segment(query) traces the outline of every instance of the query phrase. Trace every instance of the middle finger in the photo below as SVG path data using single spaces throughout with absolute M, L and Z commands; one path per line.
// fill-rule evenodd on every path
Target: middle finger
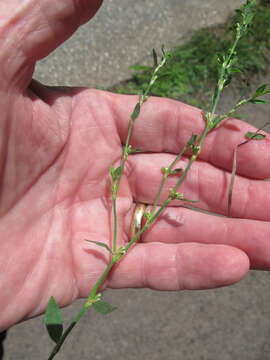
M 230 182 L 231 174 L 224 170 L 219 169 L 212 165 L 203 161 L 197 161 L 192 166 L 179 190 L 186 198 L 199 201 L 194 206 L 201 209 L 224 215 L 228 214 L 228 190 Z M 162 177 L 161 168 L 166 167 L 172 162 L 175 156 L 168 154 L 137 154 L 129 158 L 130 171 L 128 175 L 132 193 L 135 201 L 149 204 L 153 204 L 154 200 L 159 188 Z M 236 176 L 233 191 L 233 198 L 231 211 L 232 217 L 270 221 L 270 182 L 245 178 L 246 177 Z M 176 183 L 179 175 L 177 176 L 169 176 L 163 192 L 161 196 L 161 202 L 167 198 L 168 192 Z M 188 160 L 184 159 L 177 164 L 177 168 L 185 168 Z M 175 200 L 171 205 L 182 205 L 181 201 Z

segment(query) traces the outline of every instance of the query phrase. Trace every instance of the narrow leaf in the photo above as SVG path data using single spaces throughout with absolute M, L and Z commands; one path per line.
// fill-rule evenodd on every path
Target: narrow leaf
M 120 166 L 116 168 L 115 171 L 115 175 L 118 179 L 121 175 L 122 173 L 122 167 Z
M 181 168 L 177 168 L 175 169 L 170 171 L 170 175 L 177 175 L 182 173 L 183 171 L 183 169 Z
M 52 340 L 56 343 L 58 343 L 61 338 L 63 331 L 63 320 L 61 311 L 59 307 L 54 298 L 55 297 L 51 297 L 48 303 L 45 314 L 44 321 L 45 324 L 49 335 Z
M 115 172 L 115 168 L 112 166 L 110 166 L 109 169 L 109 170 L 113 183 L 116 179 Z
M 139 65 L 133 65 L 129 67 L 130 69 L 137 72 L 138 71 L 147 71 L 151 69 L 149 66 Z
M 104 315 L 108 314 L 112 312 L 116 309 L 116 307 L 107 302 L 103 301 L 100 301 L 93 303 L 93 307 L 95 310 L 95 311 Z
M 231 176 L 228 193 L 228 217 L 231 217 L 231 211 L 233 196 L 233 188 L 236 174 L 237 166 L 237 151 L 239 147 L 244 145 L 254 139 L 255 140 L 260 140 L 264 139 L 266 135 L 258 133 L 264 128 L 269 125 L 269 122 L 267 122 L 259 129 L 255 132 L 247 132 L 244 136 L 248 139 L 247 140 L 241 143 L 235 148 L 233 156 L 233 162 Z
M 224 85 L 224 87 L 228 86 L 231 82 L 232 80 L 232 76 L 233 75 L 229 74 L 226 79 Z
M 230 71 L 232 73 L 242 73 L 242 70 L 238 68 L 231 68 Z
M 245 137 L 251 140 L 262 140 L 267 136 L 265 135 L 260 133 L 254 132 L 247 132 L 245 135 Z
M 233 158 L 233 162 L 231 175 L 229 187 L 228 192 L 228 210 L 227 208 L 228 213 L 228 217 L 231 217 L 232 198 L 233 194 L 233 190 L 235 178 L 237 166 L 237 151 L 238 145 L 234 151 Z
M 185 202 L 193 203 L 197 203 L 200 201 L 196 200 L 193 200 L 184 198 L 180 199 Z
M 264 84 L 260 86 L 256 89 L 255 94 L 258 96 L 264 94 L 265 89 L 266 91 L 267 85 L 268 84 Z
M 131 148 L 130 150 L 130 154 L 139 153 L 145 152 L 144 151 L 144 150 L 137 148 Z
M 266 104 L 269 102 L 267 100 L 261 99 L 253 99 L 249 100 L 250 103 L 257 104 Z
M 153 58 L 154 67 L 156 68 L 158 65 L 158 59 L 157 54 L 155 49 L 153 48 L 152 52 Z
M 161 46 L 161 51 L 163 55 L 164 58 L 166 58 L 168 54 L 167 53 L 164 45 Z
M 222 64 L 223 63 L 225 59 L 225 55 L 222 53 L 217 53 L 217 58 L 219 63 Z
M 194 144 L 197 139 L 198 135 L 194 134 L 192 134 L 187 144 L 190 145 L 188 146 L 194 145 Z
M 112 253 L 112 251 L 108 246 L 108 245 L 102 242 L 96 241 L 85 239 L 86 241 L 94 244 L 104 248 L 111 253 Z
M 141 109 L 140 103 L 137 103 L 131 115 L 131 119 L 134 121 L 137 119 L 140 113 L 140 109 Z

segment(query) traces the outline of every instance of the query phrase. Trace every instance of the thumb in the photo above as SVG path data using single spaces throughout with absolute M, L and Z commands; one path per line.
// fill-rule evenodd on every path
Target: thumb
M 102 3 L 102 0 L 59 0 L 55 1 L 49 0 L 9 0 L 9 3 L 2 1 L 0 5 L 0 74 L 6 85 L 10 86 L 11 83 L 26 83 L 30 81 L 32 74 L 34 65 L 36 61 L 46 56 L 75 32 L 78 27 L 92 18 Z

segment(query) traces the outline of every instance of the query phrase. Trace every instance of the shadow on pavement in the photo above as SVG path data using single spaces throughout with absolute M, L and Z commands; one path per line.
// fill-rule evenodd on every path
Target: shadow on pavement
M 0 335 L 0 360 L 2 360 L 4 355 L 4 345 L 3 343 L 6 337 L 7 332 L 5 331 L 3 332 L 1 332 Z

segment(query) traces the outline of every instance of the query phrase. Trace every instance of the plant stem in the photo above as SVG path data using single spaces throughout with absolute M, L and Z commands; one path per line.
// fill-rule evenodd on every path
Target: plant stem
M 118 245 L 117 244 L 117 196 L 119 191 L 120 183 L 126 162 L 128 158 L 130 146 L 130 142 L 133 132 L 135 121 L 139 114 L 141 106 L 147 101 L 149 92 L 157 79 L 158 78 L 157 73 L 165 64 L 167 60 L 166 54 L 163 49 L 163 57 L 161 61 L 154 70 L 151 79 L 145 92 L 139 97 L 139 102 L 135 105 L 139 107 L 139 111 L 135 118 L 130 118 L 128 126 L 128 132 L 120 163 L 120 174 L 113 180 L 112 193 L 113 223 L 113 232 L 112 257 L 104 271 L 91 290 L 86 301 L 83 306 L 62 335 L 59 341 L 53 349 L 48 359 L 48 360 L 52 360 L 61 348 L 66 338 L 81 318 L 88 310 L 96 300 L 95 299 L 100 288 L 108 276 L 115 263 L 117 263 L 131 246 L 132 244 L 136 242 L 142 232 L 146 230 L 151 225 L 145 225 L 143 229 L 140 232 L 136 233 L 126 247 L 117 249 Z
M 113 241 L 112 252 L 114 253 L 116 251 L 117 247 L 117 216 L 116 203 L 116 199 L 114 198 L 112 199 L 113 217 Z
M 237 30 L 236 37 L 227 57 L 226 58 L 222 65 L 220 74 L 220 78 L 219 78 L 215 93 L 214 94 L 212 103 L 211 112 L 213 114 L 216 112 L 217 106 L 220 100 L 221 94 L 224 89 L 227 80 L 230 75 L 230 73 L 229 73 L 231 61 L 235 53 L 235 50 L 241 37 L 240 31 L 238 26 Z
M 83 306 L 78 313 L 74 318 L 68 327 L 62 335 L 60 341 L 56 344 L 47 360 L 51 360 L 54 359 L 55 355 L 59 352 L 65 340 L 69 334 L 78 322 L 87 311 L 89 309 Z
M 206 123 L 204 129 L 199 137 L 192 135 L 193 141 L 189 141 L 172 162 L 169 167 L 165 169 L 159 190 L 153 204 L 151 212 L 146 214 L 147 220 L 143 227 L 138 231 L 126 245 L 118 247 L 117 240 L 117 198 L 121 180 L 126 162 L 131 151 L 130 141 L 132 137 L 135 121 L 138 117 L 142 106 L 147 99 L 151 89 L 158 77 L 157 73 L 166 63 L 167 57 L 163 49 L 163 58 L 159 64 L 156 63 L 156 56 L 154 51 L 154 57 L 155 67 L 150 81 L 144 93 L 140 96 L 129 121 L 127 136 L 121 158 L 120 165 L 117 169 L 111 168 L 112 184 L 112 204 L 114 221 L 113 222 L 113 240 L 112 249 L 107 249 L 111 252 L 111 257 L 105 269 L 96 282 L 90 292 L 85 303 L 64 332 L 49 356 L 48 360 L 52 360 L 59 351 L 69 334 L 82 317 L 92 305 L 100 300 L 99 290 L 109 275 L 113 267 L 127 252 L 138 240 L 141 234 L 145 232 L 156 220 L 170 203 L 175 199 L 185 200 L 177 191 L 185 179 L 192 165 L 197 159 L 201 151 L 206 136 L 219 124 L 221 120 L 244 103 L 248 102 L 248 99 L 240 101 L 234 108 L 225 115 L 217 116 L 215 114 L 223 89 L 227 84 L 233 71 L 232 67 L 236 60 L 235 53 L 236 47 L 248 24 L 251 20 L 250 14 L 247 13 L 250 6 L 251 8 L 256 1 L 252 0 L 247 2 L 243 11 L 243 24 L 238 24 L 237 28 L 235 41 L 229 51 L 227 56 L 224 56 L 224 60 L 220 71 L 220 75 L 212 102 L 211 110 L 206 117 Z M 186 166 L 177 182 L 168 195 L 166 199 L 161 205 L 158 210 L 156 210 L 162 194 L 163 189 L 168 177 L 172 172 L 174 167 L 181 157 L 190 147 L 193 152 Z M 261 93 L 265 90 L 261 88 Z
M 161 183 L 157 194 L 154 201 L 153 206 L 151 210 L 151 212 L 153 215 L 158 205 L 164 186 L 170 173 L 173 169 L 174 167 L 181 158 L 183 155 L 187 150 L 188 146 L 186 144 L 184 147 L 179 153 L 169 166 L 167 169 L 167 170 L 163 175 Z
M 141 108 L 143 104 L 147 101 L 149 93 L 150 93 L 151 89 L 158 78 L 158 73 L 165 64 L 167 60 L 167 56 L 165 53 L 164 49 L 162 49 L 163 56 L 159 64 L 157 64 L 152 74 L 151 78 L 149 82 L 146 90 L 139 96 L 139 100 L 134 109 L 129 121 L 128 126 L 128 131 L 124 147 L 121 158 L 120 165 L 120 174 L 115 181 L 112 193 L 112 201 L 114 222 L 113 239 L 113 252 L 116 252 L 117 248 L 117 212 L 116 207 L 117 197 L 119 190 L 121 180 L 125 166 L 127 160 L 130 153 L 130 142 L 133 132 L 135 122 L 140 113 Z M 138 110 L 135 116 L 134 113 L 137 108 Z
M 93 304 L 93 300 L 97 294 L 98 291 L 106 279 L 116 261 L 113 257 L 102 274 L 97 281 L 89 294 L 86 302 L 85 302 L 83 306 L 77 314 L 73 319 L 70 324 L 64 332 L 61 337 L 60 341 L 56 344 L 47 360 L 52 360 L 55 356 L 60 350 L 66 339 L 69 334 L 80 320 L 82 317 L 89 309 L 92 305 Z

